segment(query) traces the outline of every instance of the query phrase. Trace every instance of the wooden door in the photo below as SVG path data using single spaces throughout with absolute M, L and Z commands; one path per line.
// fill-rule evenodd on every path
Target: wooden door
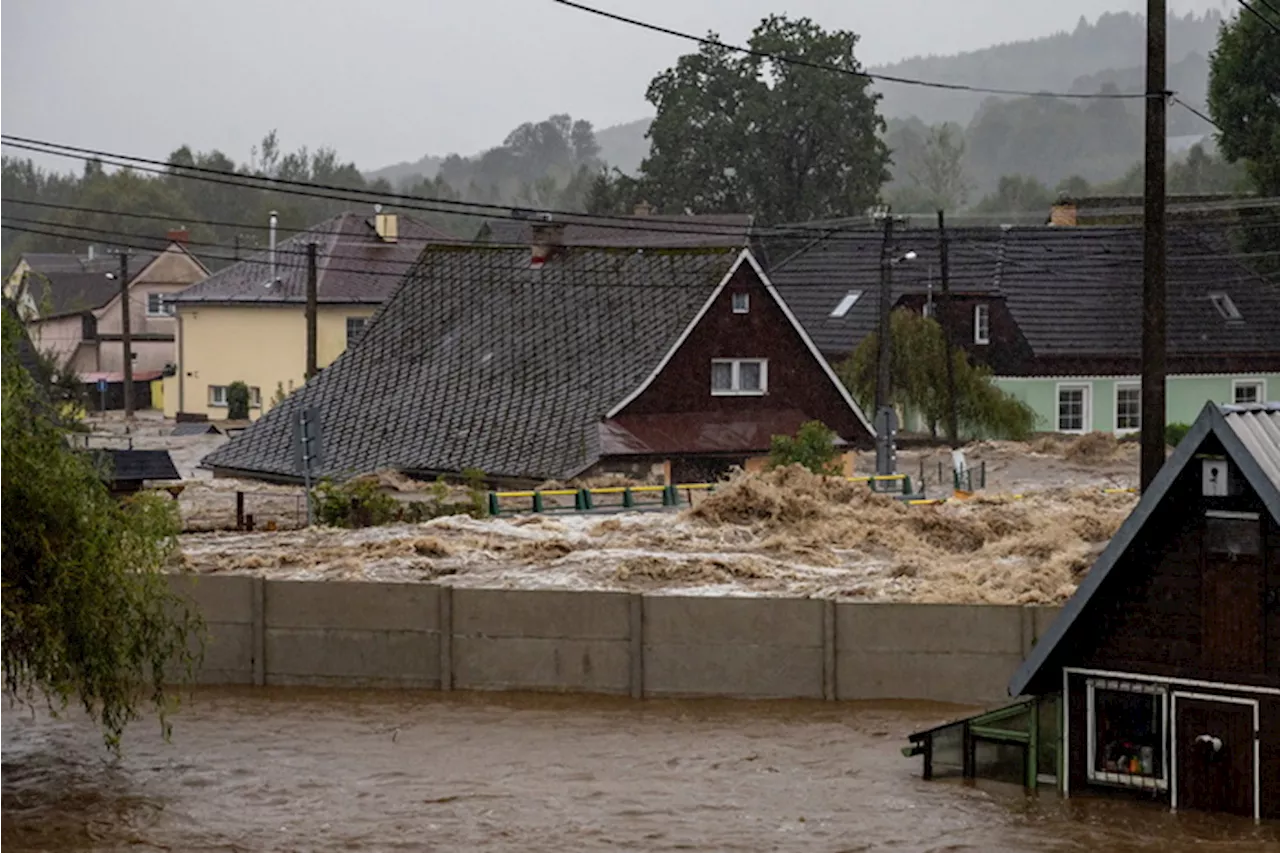
M 1254 748 L 1255 736 L 1253 704 L 1219 701 L 1202 698 L 1188 698 L 1175 694 L 1176 783 L 1177 787 L 1176 806 L 1179 810 L 1187 809 L 1231 813 L 1250 817 L 1254 816 Z
M 1213 671 L 1261 673 L 1264 669 L 1264 603 L 1265 577 L 1261 546 L 1262 534 L 1261 524 L 1256 515 L 1242 513 L 1237 517 L 1206 517 L 1202 544 L 1202 634 L 1203 664 Z

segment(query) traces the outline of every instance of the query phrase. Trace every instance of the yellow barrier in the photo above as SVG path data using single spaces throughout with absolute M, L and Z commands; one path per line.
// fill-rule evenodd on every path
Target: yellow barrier
M 686 483 L 676 485 L 675 488 L 681 490 L 708 490 L 712 488 L 714 484 L 708 483 Z

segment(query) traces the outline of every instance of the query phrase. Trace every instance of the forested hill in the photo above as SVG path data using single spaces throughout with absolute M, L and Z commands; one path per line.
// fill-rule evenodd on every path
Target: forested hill
M 1013 88 L 1040 91 L 1096 92 L 1100 85 L 1111 81 L 1124 90 L 1142 79 L 1145 39 L 1145 17 L 1128 13 L 1108 13 L 1091 23 L 1082 17 L 1074 30 L 1031 40 L 1013 42 L 949 56 L 922 56 L 867 69 L 875 73 L 993 88 Z M 878 84 L 885 97 L 880 106 L 886 118 L 916 117 L 928 124 L 950 121 L 968 125 L 986 95 L 895 84 Z M 1202 15 L 1170 16 L 1168 23 L 1168 55 L 1171 66 L 1179 66 L 1192 54 L 1198 54 L 1201 68 L 1214 46 L 1222 16 L 1215 10 Z M 1190 87 L 1179 95 L 1193 104 L 1203 104 L 1206 80 L 1182 79 Z

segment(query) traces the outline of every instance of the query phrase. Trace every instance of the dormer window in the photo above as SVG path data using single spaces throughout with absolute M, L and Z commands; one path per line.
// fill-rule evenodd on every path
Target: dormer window
M 1224 320 L 1231 321 L 1237 321 L 1242 319 L 1242 315 L 1234 304 L 1229 295 L 1224 292 L 1210 293 L 1209 298 L 1220 315 Z
M 748 293 L 732 293 L 732 312 L 735 314 L 745 314 L 749 313 L 749 306 L 750 302 Z
M 864 293 L 860 290 L 853 290 L 844 295 L 831 312 L 829 316 L 833 318 L 844 318 Z
M 990 321 L 989 306 L 985 304 L 979 304 L 974 306 L 974 344 L 990 344 Z

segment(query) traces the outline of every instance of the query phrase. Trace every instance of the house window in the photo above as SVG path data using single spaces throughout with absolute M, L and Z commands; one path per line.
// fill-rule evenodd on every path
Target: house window
M 1133 431 L 1141 429 L 1141 390 L 1139 385 L 1117 385 L 1116 391 L 1115 420 L 1115 431 Z
M 210 385 L 208 388 L 210 406 L 221 407 L 227 406 L 227 386 L 215 385 Z
M 1259 513 L 1208 510 L 1206 514 L 1205 545 L 1208 554 L 1227 555 L 1233 558 L 1240 556 L 1257 556 L 1261 554 L 1262 530 Z
M 1249 405 L 1263 402 L 1265 398 L 1265 382 L 1261 380 L 1251 379 L 1247 380 L 1233 380 L 1233 403 L 1237 405 Z
M 836 318 L 844 318 L 864 293 L 860 290 L 854 290 L 847 293 L 843 296 L 831 312 L 829 317 Z
M 1168 786 L 1168 763 L 1165 756 L 1168 692 L 1160 686 L 1105 679 L 1091 679 L 1087 682 L 1088 730 L 1088 780 L 1099 783 L 1151 789 L 1166 790 Z
M 262 406 L 261 392 L 260 387 L 254 386 L 250 386 L 249 390 L 250 394 L 250 408 L 261 408 Z
M 346 339 L 348 347 L 352 345 L 359 337 L 363 331 L 367 322 L 367 318 L 363 317 L 346 317 Z
M 1217 293 L 1212 293 L 1208 296 L 1222 318 L 1229 321 L 1239 320 L 1242 318 L 1240 313 L 1227 293 L 1219 292 Z
M 1087 385 L 1059 385 L 1057 395 L 1058 399 L 1057 428 L 1058 432 L 1086 432 L 1090 419 L 1090 395 L 1091 387 Z
M 732 312 L 736 314 L 745 314 L 749 312 L 749 293 L 734 293 L 732 296 Z
M 974 305 L 974 344 L 988 344 L 990 341 L 990 323 L 989 306 L 985 304 Z
M 767 390 L 767 361 L 763 359 L 717 359 L 712 361 L 712 396 L 747 395 L 763 395 Z
M 156 293 L 148 293 L 146 313 L 149 316 L 170 316 L 174 314 L 174 308 L 173 303 L 166 296 L 166 294 Z

